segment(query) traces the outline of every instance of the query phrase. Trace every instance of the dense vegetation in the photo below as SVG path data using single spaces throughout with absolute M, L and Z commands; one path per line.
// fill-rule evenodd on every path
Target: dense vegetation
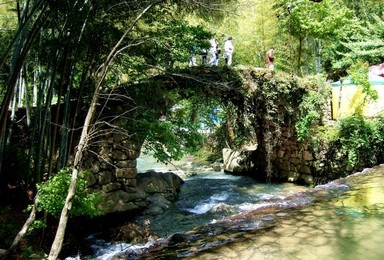
M 22 208 L 33 203 L 33 199 L 26 197 L 24 191 L 36 191 L 36 183 L 42 188 L 47 180 L 67 167 L 70 157 L 74 158 L 71 169 L 72 175 L 70 183 L 63 182 L 62 186 L 73 191 L 64 201 L 69 207 L 63 207 L 57 234 L 49 259 L 56 259 L 61 249 L 68 213 L 65 209 L 72 206 L 82 154 L 92 143 L 92 137 L 98 134 L 96 108 L 110 90 L 122 85 L 143 82 L 156 75 L 175 72 L 179 68 L 187 67 L 191 48 L 201 49 L 209 47 L 207 40 L 214 35 L 222 48 L 224 39 L 231 35 L 234 39 L 234 66 L 264 67 L 264 53 L 271 45 L 276 47 L 276 70 L 300 76 L 322 75 L 324 79 L 335 80 L 350 74 L 365 88 L 367 96 L 374 99 L 375 95 L 365 83 L 364 67 L 383 62 L 384 44 L 384 7 L 380 1 L 372 0 L 359 1 L 339 0 L 308 1 L 304 0 L 199 0 L 195 1 L 177 0 L 108 1 L 104 0 L 86 1 L 72 1 L 24 0 L 0 4 L 1 25 L 0 44 L 1 55 L 0 80 L 0 172 L 2 205 L 8 205 L 7 196 L 12 196 L 13 203 Z M 217 128 L 226 138 L 222 143 L 236 144 L 233 133 L 223 131 L 223 125 L 217 122 L 226 122 L 227 115 L 235 112 L 232 107 L 218 101 L 206 100 L 203 95 L 190 95 L 188 99 L 177 91 L 155 92 L 148 88 L 148 92 L 137 95 L 132 110 L 138 123 L 133 125 L 146 127 L 152 135 L 148 135 L 147 148 L 152 148 L 161 160 L 178 159 L 185 153 L 196 149 L 201 145 L 202 137 L 189 131 L 180 131 L 185 127 L 196 132 L 202 124 Z M 319 117 L 318 110 L 324 96 L 321 92 L 312 91 L 303 107 L 302 120 L 296 125 L 301 138 L 335 138 L 335 147 L 347 155 L 349 164 L 360 163 L 359 158 L 363 151 L 382 149 L 383 133 L 381 121 L 368 121 L 359 115 L 359 109 L 355 115 L 340 122 L 338 134 L 311 128 Z M 173 119 L 163 123 L 152 118 L 168 111 L 156 111 L 157 106 L 143 107 L 148 94 L 178 105 L 178 110 L 163 115 Z M 88 113 L 82 124 L 82 138 L 76 141 L 69 130 L 75 127 L 76 119 L 68 116 L 84 114 L 84 109 Z M 21 228 L 7 221 L 7 229 L 2 229 L 0 248 L 8 248 L 11 243 L 8 230 Z M 42 196 L 45 213 L 58 217 L 57 204 L 54 211 L 50 212 L 49 196 Z M 15 111 L 25 109 L 25 117 L 20 119 Z M 52 105 L 63 108 L 65 112 L 61 115 Z M 164 145 L 168 146 L 172 153 L 164 153 Z M 15 240 L 10 251 L 14 250 L 19 241 Z M 96 213 L 91 209 L 85 211 L 91 215 Z M 34 236 L 45 237 L 43 232 Z M 216 120 L 211 119 L 214 110 Z M 312 130 L 320 134 L 314 137 Z

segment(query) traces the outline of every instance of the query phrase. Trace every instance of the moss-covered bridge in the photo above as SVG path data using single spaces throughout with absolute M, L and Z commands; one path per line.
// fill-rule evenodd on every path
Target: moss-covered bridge
M 305 141 L 298 141 L 295 124 L 300 114 L 299 107 L 307 92 L 326 87 L 322 80 L 304 80 L 291 75 L 281 73 L 273 74 L 269 71 L 250 68 L 243 69 L 199 67 L 180 70 L 172 73 L 155 76 L 150 80 L 135 84 L 135 86 L 123 85 L 106 96 L 106 102 L 101 101 L 99 121 L 106 124 L 99 124 L 99 134 L 93 140 L 88 153 L 83 167 L 91 170 L 90 183 L 92 187 L 100 189 L 107 193 L 114 192 L 118 190 L 127 193 L 134 193 L 137 182 L 136 160 L 140 154 L 140 150 L 148 130 L 145 126 L 132 124 L 136 116 L 139 117 L 146 113 L 155 122 L 160 122 L 160 116 L 174 105 L 171 100 L 163 95 L 166 91 L 175 91 L 184 98 L 191 98 L 198 95 L 207 99 L 213 99 L 233 108 L 234 115 L 227 117 L 227 130 L 236 136 L 247 133 L 247 143 L 257 144 L 257 149 L 249 151 L 230 143 L 231 148 L 245 154 L 242 164 L 246 166 L 243 173 L 264 180 L 288 181 L 307 184 L 326 181 L 325 168 L 318 167 L 327 159 L 325 154 L 315 153 Z M 126 131 L 122 132 L 115 126 L 123 126 Z M 140 100 L 142 104 L 136 104 L 134 100 Z M 148 112 L 148 107 L 152 108 L 153 113 Z M 236 132 L 239 128 L 247 131 Z

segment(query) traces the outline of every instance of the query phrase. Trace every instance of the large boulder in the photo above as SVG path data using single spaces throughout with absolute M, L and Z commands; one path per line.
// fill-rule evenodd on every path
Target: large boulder
M 177 196 L 181 185 L 184 181 L 177 175 L 171 172 L 164 172 L 146 171 L 148 172 L 137 174 L 137 189 L 142 190 L 149 195 L 156 194 L 162 194 L 166 199 L 174 200 Z
M 103 199 L 99 205 L 99 208 L 106 214 L 121 212 L 131 212 L 135 211 L 136 212 L 141 211 L 141 208 L 148 206 L 149 203 L 145 201 L 147 195 L 142 190 L 138 190 L 134 193 L 128 192 L 121 190 L 116 190 L 108 193 L 102 192 Z
M 150 222 L 148 221 L 147 220 L 145 224 L 144 222 L 144 226 L 140 226 L 134 223 L 128 223 L 118 228 L 113 236 L 113 241 L 124 241 L 131 244 L 144 244 L 148 242 L 149 240 L 157 238 L 155 234 L 154 233 L 150 231 Z
M 180 187 L 184 182 L 179 176 L 171 172 L 161 172 L 149 171 L 145 173 L 138 174 L 137 178 L 138 180 L 137 190 L 141 190 L 147 194 L 146 201 L 148 202 L 148 206 L 144 209 L 144 214 L 158 214 L 162 212 L 170 206 L 171 202 L 176 199 L 180 190 Z
M 229 173 L 236 174 L 243 174 L 251 171 L 255 167 L 252 159 L 256 149 L 245 149 L 237 151 L 238 150 L 233 150 L 228 148 L 224 148 L 226 149 L 223 149 L 223 153 L 224 171 Z
M 152 171 L 147 171 L 149 172 L 137 174 L 137 186 L 134 193 L 131 191 L 117 190 L 110 192 L 102 192 L 103 199 L 99 206 L 105 214 L 120 212 L 134 212 L 143 211 L 148 214 L 157 214 L 168 208 L 172 201 L 176 199 L 180 190 L 180 186 L 185 182 L 177 175 L 171 172 L 166 172 L 164 173 Z

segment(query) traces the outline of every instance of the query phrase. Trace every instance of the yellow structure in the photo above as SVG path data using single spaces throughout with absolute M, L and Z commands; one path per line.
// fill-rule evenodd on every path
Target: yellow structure
M 362 103 L 365 95 L 362 93 L 362 89 L 360 86 L 356 86 L 350 78 L 332 83 L 332 119 L 339 119 L 343 117 L 351 115 L 357 111 Z M 372 88 L 376 90 L 378 94 L 378 99 L 375 101 L 367 102 L 363 108 L 362 106 L 362 114 L 367 117 L 373 117 L 378 115 L 384 112 L 384 77 L 374 75 L 370 73 L 369 78 Z

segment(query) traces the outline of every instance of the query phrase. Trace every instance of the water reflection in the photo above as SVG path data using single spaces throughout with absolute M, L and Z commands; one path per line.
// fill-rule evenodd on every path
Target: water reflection
M 361 207 L 361 205 L 368 206 L 379 204 L 384 204 L 384 188 L 382 184 L 383 179 L 377 176 L 370 178 L 368 182 L 368 180 L 361 180 L 365 182 L 359 184 L 351 190 L 344 196 L 342 200 L 336 202 L 335 205 L 337 206 L 339 205 L 347 207 Z

